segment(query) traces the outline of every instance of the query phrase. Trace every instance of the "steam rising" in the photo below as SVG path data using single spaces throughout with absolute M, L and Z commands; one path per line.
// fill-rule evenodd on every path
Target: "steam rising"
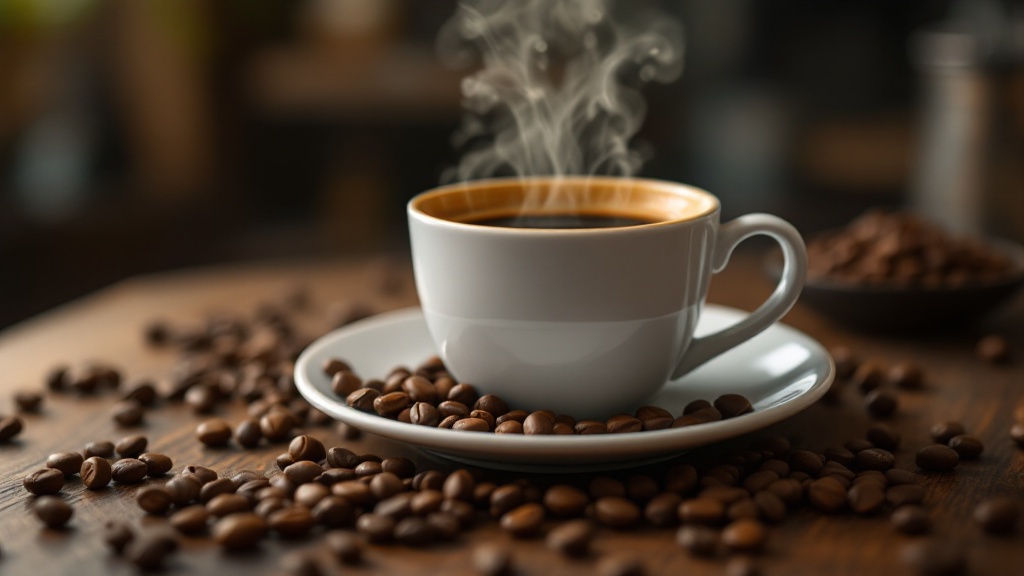
M 681 25 L 664 15 L 648 15 L 629 26 L 612 20 L 609 0 L 466 0 L 442 29 L 439 39 L 439 53 L 448 63 L 464 67 L 481 61 L 482 68 L 462 81 L 466 114 L 454 142 L 465 151 L 459 164 L 446 174 L 446 181 L 465 181 L 499 175 L 533 176 L 542 175 L 634 175 L 643 161 L 641 154 L 630 148 L 630 140 L 642 123 L 646 107 L 637 87 L 646 82 L 672 82 L 682 71 L 683 42 Z

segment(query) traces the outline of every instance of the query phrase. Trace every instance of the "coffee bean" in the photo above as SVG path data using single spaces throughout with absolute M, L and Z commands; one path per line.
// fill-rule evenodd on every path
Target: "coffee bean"
M 280 411 L 270 411 L 262 416 L 259 420 L 260 431 L 264 438 L 271 442 L 279 442 L 288 439 L 292 430 L 296 424 L 295 418 L 290 412 Z
M 1009 359 L 1009 345 L 1007 341 L 1004 337 L 997 335 L 987 335 L 979 340 L 976 346 L 976 352 L 978 357 L 983 360 L 990 363 L 996 364 L 1004 362 Z
M 300 461 L 287 466 L 283 471 L 283 473 L 287 479 L 296 485 L 299 485 L 314 481 L 324 470 L 322 466 L 314 462 L 308 461 Z
M 353 468 L 359 464 L 359 458 L 357 454 L 345 448 L 339 447 L 333 447 L 327 451 L 326 460 L 328 466 L 334 468 Z
M 639 507 L 634 503 L 624 498 L 618 497 L 604 497 L 595 501 L 595 516 L 598 521 L 607 526 L 619 529 L 626 529 L 632 527 L 639 521 L 641 514 Z
M 235 493 L 217 494 L 206 503 L 207 512 L 212 516 L 220 518 L 226 517 L 233 514 L 251 511 L 252 506 L 252 502 L 243 496 Z
M 847 493 L 847 499 L 850 507 L 855 513 L 863 515 L 871 514 L 879 510 L 886 501 L 886 493 L 884 487 L 873 483 L 863 483 L 852 486 Z
M 130 525 L 125 522 L 117 520 L 108 520 L 102 529 L 101 538 L 111 549 L 115 554 L 120 555 L 128 544 L 134 539 L 135 535 Z
M 688 524 L 681 527 L 676 534 L 676 542 L 694 556 L 701 556 L 705 557 L 714 555 L 717 549 L 719 540 L 718 533 L 713 529 L 706 526 Z
M 230 478 L 220 478 L 202 485 L 199 494 L 199 501 L 203 503 L 207 503 L 217 496 L 224 494 L 231 494 L 236 492 L 237 486 Z
M 743 487 L 753 493 L 759 492 L 765 489 L 780 478 L 777 472 L 770 470 L 761 470 L 751 474 L 744 479 Z
M 755 411 L 749 400 L 743 396 L 738 394 L 725 394 L 717 398 L 714 402 L 714 407 L 720 412 L 723 419 L 727 418 L 731 418 Z
M 889 451 L 894 451 L 899 445 L 901 438 L 900 433 L 890 426 L 882 423 L 874 423 L 868 430 L 866 434 L 866 438 L 874 447 Z M 851 448 L 852 451 L 857 452 Z
M 637 559 L 631 556 L 619 554 L 610 554 L 604 556 L 599 559 L 595 566 L 596 573 L 600 576 L 644 576 L 646 573 L 641 562 Z
M 346 396 L 346 404 L 350 407 L 365 412 L 374 412 L 374 404 L 381 395 L 381 392 L 373 388 L 368 388 L 364 387 L 354 391 Z
M 188 465 L 181 470 L 179 474 L 181 476 L 191 476 L 197 480 L 200 486 L 218 479 L 218 474 L 214 470 L 198 465 Z
M 984 500 L 977 505 L 973 512 L 973 518 L 985 532 L 992 534 L 1007 534 L 1013 532 L 1017 529 L 1018 520 L 1020 516 L 1020 507 L 1016 499 L 1008 497 L 995 497 Z
M 13 395 L 14 402 L 19 411 L 27 413 L 38 413 L 43 399 L 42 395 L 33 391 L 18 391 Z
M 791 453 L 789 457 L 788 463 L 793 471 L 803 472 L 812 476 L 816 476 L 820 472 L 824 465 L 824 463 L 819 455 L 806 450 L 796 450 Z
M 866 362 L 857 367 L 851 378 L 851 383 L 859 388 L 864 393 L 879 387 L 883 381 L 883 370 L 882 366 L 875 362 Z
M 230 550 L 239 550 L 256 547 L 260 540 L 265 536 L 267 528 L 265 521 L 258 515 L 248 512 L 241 512 L 228 515 L 216 522 L 212 529 L 212 534 L 215 541 L 224 548 Z
M 173 478 L 164 485 L 168 490 L 172 497 L 173 502 L 177 506 L 184 506 L 191 503 L 196 500 L 199 496 L 202 485 L 198 479 L 191 475 L 183 476 L 178 476 Z
M 319 462 L 326 458 L 326 450 L 323 444 L 317 439 L 307 435 L 300 435 L 293 438 L 289 445 L 288 452 L 296 462 L 301 461 L 306 461 Z
M 626 497 L 639 504 L 644 504 L 659 494 L 660 490 L 658 482 L 649 476 L 637 474 L 629 477 L 626 483 Z
M 114 482 L 122 484 L 132 484 L 142 482 L 148 472 L 148 468 L 144 462 L 134 458 L 124 458 L 114 463 L 111 467 L 111 476 Z
M 932 471 L 949 471 L 956 467 L 959 462 L 959 456 L 957 452 L 950 447 L 938 444 L 933 444 L 918 451 L 915 456 L 915 462 L 921 469 Z
M 483 410 L 488 412 L 497 418 L 509 412 L 508 406 L 503 400 L 496 396 L 491 394 L 481 396 L 473 405 L 473 409 Z
M 418 402 L 410 408 L 410 421 L 414 424 L 435 427 L 440 421 L 440 415 L 438 411 L 433 405 L 423 402 Z
M 684 496 L 691 494 L 696 487 L 699 480 L 696 468 L 691 464 L 681 464 L 672 467 L 666 472 L 665 479 L 665 490 L 671 492 Z
M 771 523 L 779 523 L 784 519 L 787 511 L 785 502 L 776 494 L 766 489 L 766 490 L 755 493 L 753 497 L 754 502 L 758 509 L 760 518 Z
M 397 416 L 397 414 L 405 408 L 410 405 L 409 395 L 404 392 L 392 392 L 377 397 L 373 401 L 373 408 L 379 415 L 387 417 Z
M 394 537 L 397 541 L 407 545 L 416 547 L 431 544 L 436 538 L 434 527 L 424 519 L 416 516 L 410 516 L 398 521 L 394 529 Z
M 910 504 L 919 504 L 923 501 L 925 494 L 924 489 L 918 485 L 914 484 L 907 484 L 892 487 L 887 489 L 886 494 L 887 500 L 891 506 L 898 507 Z
M 551 530 L 546 537 L 546 544 L 548 548 L 573 557 L 585 557 L 589 552 L 594 530 L 589 521 L 585 520 L 573 520 L 562 524 Z
M 524 434 L 525 432 L 523 426 L 520 422 L 513 420 L 508 420 L 496 426 L 494 432 L 498 434 Z
M 157 453 L 143 453 L 137 458 L 147 465 L 147 475 L 151 478 L 156 478 L 164 475 L 170 471 L 173 465 L 172 461 L 168 456 Z
M 205 507 L 201 505 L 192 505 L 177 511 L 169 517 L 169 524 L 178 531 L 187 534 L 198 534 L 206 530 L 209 515 Z
M 23 479 L 23 487 L 30 493 L 36 495 L 49 495 L 58 493 L 64 487 L 64 474 L 59 470 L 51 468 L 45 468 L 32 472 Z
M 967 560 L 965 554 L 961 548 L 950 542 L 924 541 L 918 541 L 910 544 L 903 549 L 902 556 L 904 562 L 912 567 L 922 576 L 961 576 L 967 572 Z
M 114 443 L 107 441 L 98 441 L 96 442 L 91 442 L 86 445 L 83 454 L 84 458 L 88 459 L 88 458 L 93 457 L 110 458 L 114 456 L 115 450 Z
M 324 360 L 321 366 L 323 373 L 329 377 L 331 377 L 340 372 L 345 371 L 351 371 L 352 369 L 348 363 L 341 359 L 332 357 Z
M 73 509 L 66 501 L 54 496 L 45 495 L 37 498 L 33 504 L 33 510 L 38 519 L 44 523 L 47 527 L 55 529 L 61 528 L 69 521 L 73 514 Z M 59 472 L 53 471 L 57 473 L 60 476 Z
M 858 467 L 868 470 L 886 471 L 892 468 L 895 462 L 895 456 L 889 451 L 878 448 L 871 448 L 857 453 L 855 462 Z
M 814 508 L 822 512 L 829 514 L 837 512 L 841 510 L 845 507 L 847 499 L 846 490 L 840 482 L 832 477 L 824 477 L 813 481 L 808 488 L 808 499 Z
M 684 523 L 715 525 L 720 523 L 726 518 L 726 513 L 725 504 L 719 500 L 708 498 L 696 498 L 694 499 L 684 500 L 680 505 L 677 511 L 680 521 Z
M 890 520 L 897 530 L 905 534 L 912 535 L 922 534 L 928 532 L 931 524 L 929 516 L 925 509 L 917 505 L 910 504 L 898 507 L 890 516 Z
M 920 480 L 919 476 L 912 471 L 894 468 L 886 471 L 885 474 L 886 479 L 889 486 L 896 486 L 910 484 L 917 484 Z
M 910 361 L 904 361 L 893 365 L 887 372 L 887 379 L 890 384 L 897 387 L 907 389 L 921 389 L 923 382 L 923 372 L 919 365 Z
M 200 442 L 209 447 L 221 447 L 227 445 L 232 436 L 232 432 L 228 423 L 220 419 L 210 419 L 199 424 L 196 429 L 196 437 Z
M 460 526 L 467 527 L 471 525 L 476 521 L 477 513 L 473 506 L 469 503 L 461 500 L 445 499 L 442 503 L 440 511 L 451 514 L 458 519 Z
M 960 459 L 967 460 L 973 460 L 979 458 L 984 450 L 984 446 L 980 439 L 965 434 L 961 434 L 950 439 L 948 443 L 949 447 L 953 449 L 959 455 Z
M 507 576 L 511 574 L 513 565 L 511 552 L 509 548 L 501 544 L 495 543 L 485 543 L 474 548 L 473 555 L 473 565 L 477 573 L 483 576 Z
M 135 400 L 126 400 L 115 404 L 111 411 L 111 417 L 119 426 L 126 427 L 137 426 L 142 423 L 144 415 L 144 411 L 141 403 Z
M 137 491 L 135 497 L 136 502 L 141 509 L 150 514 L 157 515 L 163 515 L 169 510 L 172 504 L 172 496 L 169 491 L 162 486 L 146 486 Z
M 873 443 L 866 439 L 855 438 L 848 440 L 844 443 L 844 448 L 855 454 L 863 450 L 874 447 Z
M 115 449 L 118 455 L 124 458 L 135 458 L 144 453 L 148 443 L 148 439 L 144 436 L 140 435 L 134 435 L 122 438 L 115 443 Z
M 363 545 L 359 537 L 350 532 L 337 530 L 333 530 L 323 538 L 328 548 L 341 563 L 348 565 L 357 565 L 362 561 L 363 551 Z
M 354 523 L 356 515 L 354 508 L 349 502 L 342 498 L 335 496 L 326 496 L 319 501 L 312 509 L 312 514 L 314 519 L 317 523 L 330 528 L 336 528 L 350 526 Z
M 763 524 L 755 519 L 743 518 L 728 524 L 723 530 L 721 536 L 721 542 L 732 551 L 750 553 L 759 552 L 764 546 L 767 539 L 767 530 Z
M 1010 437 L 1019 448 L 1024 448 L 1024 422 L 1016 422 L 1011 426 L 1010 431 Z
M 535 412 L 528 415 L 523 422 L 523 430 L 525 435 L 545 435 L 553 433 L 554 419 L 545 412 Z
M 535 535 L 540 529 L 543 523 L 545 516 L 544 508 L 540 504 L 534 503 L 526 503 L 504 514 L 500 519 L 499 523 L 502 529 L 516 537 L 527 537 Z
M 645 506 L 643 515 L 647 522 L 656 527 L 665 527 L 675 525 L 678 521 L 678 510 L 679 506 L 682 502 L 682 496 L 673 492 L 664 492 L 649 500 Z
M 488 432 L 490 429 L 487 421 L 479 418 L 467 417 L 453 422 L 451 429 L 458 431 L 469 432 Z
M 271 513 L 266 520 L 267 527 L 281 537 L 287 539 L 294 539 L 304 537 L 316 523 L 310 510 L 303 506 L 291 506 Z
M 90 490 L 97 490 L 106 487 L 112 479 L 112 468 L 110 464 L 106 459 L 96 456 L 85 459 L 80 469 L 80 476 L 85 487 Z
M 752 498 L 745 498 L 728 504 L 726 514 L 728 520 L 737 520 L 746 518 L 753 519 L 758 519 L 760 516 L 760 511 Z
M 413 375 L 404 380 L 401 385 L 401 389 L 406 393 L 412 402 L 424 402 L 432 405 L 438 401 L 437 391 L 433 383 L 425 377 Z
M 46 467 L 58 470 L 66 476 L 70 476 L 79 473 L 84 460 L 81 454 L 76 452 L 62 452 L 52 454 L 47 458 Z
M 623 414 L 610 417 L 606 422 L 607 432 L 612 434 L 640 432 L 643 428 L 642 422 L 638 419 L 630 415 Z
M 363 384 L 362 379 L 350 370 L 346 369 L 342 369 L 331 375 L 331 388 L 334 393 L 342 397 L 346 397 L 361 388 Z
M 930 435 L 936 443 L 944 444 L 948 444 L 951 439 L 956 436 L 966 434 L 964 426 L 959 422 L 950 421 L 937 423 L 930 428 Z
M 544 505 L 553 515 L 561 517 L 573 517 L 580 516 L 584 511 L 590 500 L 586 493 L 579 489 L 569 485 L 562 484 L 550 487 L 545 492 L 543 498 Z M 502 498 L 510 500 L 518 499 L 522 501 L 522 491 L 516 485 L 508 485 L 507 492 L 513 495 Z M 492 510 L 496 501 L 492 495 Z
M 153 384 L 147 381 L 142 381 L 131 386 L 121 398 L 124 401 L 135 401 L 144 407 L 148 407 L 154 405 L 158 397 L 158 394 Z
M 393 518 L 385 515 L 373 513 L 364 513 L 357 518 L 356 523 L 356 528 L 359 533 L 371 543 L 382 543 L 390 541 L 393 537 L 393 533 L 396 522 Z
M 898 399 L 896 395 L 889 391 L 881 388 L 877 388 L 867 393 L 864 400 L 865 406 L 869 413 L 876 418 L 887 418 L 891 416 L 895 413 L 898 407 Z

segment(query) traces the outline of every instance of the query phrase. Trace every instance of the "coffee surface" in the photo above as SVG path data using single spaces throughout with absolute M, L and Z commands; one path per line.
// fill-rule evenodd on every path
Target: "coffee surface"
M 578 229 L 624 227 L 651 224 L 653 220 L 640 219 L 625 215 L 563 214 L 546 214 L 542 215 L 521 215 L 468 221 L 467 223 L 486 226 L 513 228 L 551 229 Z

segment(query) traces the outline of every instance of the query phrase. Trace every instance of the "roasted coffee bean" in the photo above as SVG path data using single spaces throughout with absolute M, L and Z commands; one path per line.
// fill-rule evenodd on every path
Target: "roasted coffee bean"
M 879 418 L 887 418 L 891 416 L 895 413 L 898 407 L 898 398 L 894 393 L 882 388 L 877 388 L 867 393 L 864 400 L 865 406 L 872 417 Z
M 1020 516 L 1020 506 L 1015 499 L 1008 497 L 993 497 L 980 502 L 973 511 L 973 518 L 984 531 L 991 534 L 1007 534 L 1013 532 L 1017 529 L 1018 520 Z
M 66 501 L 54 496 L 45 495 L 37 498 L 33 504 L 33 510 L 38 519 L 47 527 L 56 529 L 61 528 L 69 521 L 73 514 L 73 509 Z
M 348 565 L 356 565 L 361 563 L 363 554 L 363 544 L 359 537 L 350 532 L 337 530 L 333 530 L 323 538 L 328 548 L 338 560 L 340 563 Z
M 855 438 L 848 440 L 844 443 L 844 448 L 855 454 L 863 450 L 875 447 L 873 443 L 866 439 Z
M 792 471 L 803 472 L 811 476 L 815 476 L 820 472 L 824 465 L 824 463 L 819 455 L 806 450 L 795 450 L 789 456 L 788 463 Z
M 948 445 L 959 455 L 960 459 L 967 460 L 973 460 L 979 458 L 984 450 L 984 446 L 980 439 L 973 436 L 963 434 L 954 437 L 949 440 Z
M 84 460 L 81 454 L 74 452 L 62 452 L 53 454 L 47 458 L 46 465 L 47 468 L 58 470 L 64 475 L 69 476 L 79 473 Z
M 486 422 L 489 430 L 494 428 L 496 420 L 491 414 L 485 411 L 481 410 L 472 410 L 468 417 L 482 420 Z
M 394 537 L 397 541 L 410 546 L 424 546 L 433 542 L 436 539 L 434 527 L 424 519 L 416 516 L 409 516 L 398 521 L 395 526 L 394 531 Z
M 35 471 L 27 475 L 23 480 L 23 487 L 30 493 L 36 495 L 49 495 L 58 493 L 64 487 L 64 474 L 59 470 L 51 468 L 45 468 Z
M 331 388 L 334 393 L 342 397 L 346 397 L 362 387 L 363 384 L 362 379 L 351 371 L 346 369 L 342 369 L 331 376 Z
M 867 440 L 875 447 L 890 451 L 894 451 L 899 445 L 901 438 L 900 433 L 890 426 L 882 423 L 874 423 L 868 430 L 866 434 Z M 857 451 L 852 449 L 855 453 Z
M 697 470 L 692 464 L 681 464 L 672 467 L 666 472 L 665 479 L 665 491 L 672 492 L 684 496 L 691 494 L 696 487 L 699 481 Z
M 489 499 L 489 511 L 492 516 L 499 517 L 505 513 L 525 503 L 525 497 L 522 487 L 518 484 L 511 483 L 496 488 L 491 493 Z M 582 509 L 586 507 L 586 496 L 584 495 L 584 505 L 577 510 L 577 503 L 570 492 L 574 488 L 567 486 L 554 486 L 545 493 L 544 502 L 550 512 L 558 516 L 570 516 L 576 513 L 582 513 Z
M 112 479 L 112 467 L 108 461 L 104 458 L 96 456 L 92 456 L 84 460 L 80 470 L 80 476 L 85 487 L 90 490 L 96 490 L 106 487 Z
M 523 423 L 523 430 L 525 435 L 545 435 L 553 433 L 554 419 L 544 412 L 535 412 L 527 416 Z
M 752 498 L 745 498 L 727 505 L 726 515 L 728 520 L 737 520 L 746 518 L 753 519 L 758 519 L 760 516 L 760 512 L 756 504 Z
M 641 514 L 639 507 L 631 501 L 624 498 L 616 497 L 604 497 L 595 501 L 595 516 L 598 521 L 607 526 L 619 529 L 626 529 L 632 527 L 639 521 Z
M 775 472 L 778 477 L 780 478 L 788 476 L 791 470 L 787 462 L 779 459 L 774 458 L 763 461 L 758 471 L 768 471 Z M 852 452 L 851 454 L 851 464 L 852 462 Z
M 232 432 L 228 423 L 220 419 L 210 419 L 199 424 L 196 429 L 196 437 L 200 442 L 209 447 L 221 447 L 227 445 L 232 436 Z
M 720 412 L 723 419 L 736 417 L 754 411 L 754 409 L 749 400 L 743 396 L 738 394 L 725 394 L 717 398 L 714 402 L 714 407 Z
M 708 498 L 696 498 L 682 501 L 678 509 L 678 516 L 681 522 L 688 524 L 697 524 L 716 525 L 722 522 L 726 516 L 726 511 L 725 504 L 719 500 Z
M 438 428 L 443 429 L 452 429 L 455 423 L 459 421 L 461 417 L 457 415 L 452 415 L 444 418 L 438 423 Z
M 196 465 L 187 465 L 179 473 L 180 476 L 192 476 L 198 481 L 200 485 L 216 480 L 218 476 L 217 472 L 207 467 Z
M 357 477 L 369 477 L 382 472 L 383 468 L 381 462 L 370 460 L 361 462 L 353 469 Z
M 373 388 L 367 388 L 363 387 L 355 391 L 346 396 L 346 404 L 350 407 L 365 412 L 373 412 L 375 403 L 381 395 L 380 391 Z
M 430 489 L 426 489 L 415 493 L 411 498 L 409 502 L 411 512 L 419 516 L 425 516 L 431 513 L 439 511 L 444 499 L 443 494 L 439 491 Z
M 326 459 L 328 467 L 337 468 L 353 468 L 359 464 L 359 456 L 352 451 L 342 447 L 333 447 L 327 451 Z
M 113 458 L 115 451 L 114 443 L 107 441 L 88 442 L 82 455 L 87 459 L 91 457 Z
M 490 430 L 487 421 L 479 418 L 466 417 L 453 422 L 451 428 L 453 430 L 467 432 L 487 432 Z
M 273 513 L 289 506 L 290 502 L 282 498 L 270 497 L 259 501 L 253 509 L 253 512 L 265 520 Z
M 356 515 L 354 508 L 349 502 L 342 498 L 335 496 L 326 496 L 316 503 L 312 510 L 313 517 L 317 523 L 330 528 L 336 528 L 350 526 L 354 523 Z
M 115 462 L 111 467 L 111 476 L 114 482 L 122 484 L 133 484 L 142 482 L 148 472 L 148 468 L 144 462 L 134 458 L 124 458 Z
M 922 387 L 923 381 L 923 372 L 918 364 L 908 361 L 904 361 L 893 365 L 889 369 L 887 373 L 887 379 L 890 384 L 897 387 L 907 389 L 918 389 Z
M 808 488 L 808 498 L 813 507 L 818 510 L 825 513 L 834 513 L 840 511 L 846 504 L 847 499 L 846 490 L 842 484 L 834 478 L 830 477 L 825 477 L 813 481 Z
M 247 418 L 239 423 L 235 428 L 234 433 L 235 441 L 241 446 L 245 448 L 253 448 L 259 445 L 262 435 L 259 422 L 256 418 Z
M 426 522 L 432 527 L 438 540 L 447 541 L 453 540 L 458 534 L 461 527 L 460 522 L 453 514 L 442 512 L 433 512 L 426 515 Z
M 372 477 L 369 484 L 372 494 L 379 500 L 385 499 L 404 491 L 405 488 L 401 479 L 396 475 L 391 472 L 382 472 Z
M 497 418 L 505 414 L 509 411 L 507 404 L 497 396 L 490 394 L 482 396 L 473 404 L 473 409 L 481 410 L 485 410 Z
M 393 537 L 393 533 L 396 522 L 394 519 L 388 516 L 374 513 L 364 513 L 357 518 L 356 523 L 356 530 L 368 541 L 372 543 L 382 543 L 390 541 Z
M 283 473 L 287 479 L 296 485 L 299 485 L 314 481 L 324 470 L 322 466 L 314 462 L 308 461 L 300 461 L 287 466 L 283 471 Z
M 147 466 L 147 476 L 151 478 L 156 478 L 167 474 L 173 466 L 173 462 L 168 456 L 157 453 L 143 453 L 137 458 Z
M 744 479 L 743 486 L 749 491 L 753 493 L 759 492 L 765 489 L 771 484 L 781 478 L 777 472 L 770 470 L 761 470 L 751 474 Z
M 529 412 L 522 410 L 513 410 L 495 418 L 495 424 L 499 425 L 504 422 L 509 421 L 518 421 L 521 425 L 529 414 Z
M 476 511 L 470 503 L 461 500 L 445 499 L 442 503 L 440 512 L 449 513 L 458 519 L 460 526 L 465 527 L 471 526 L 476 520 Z
M 465 383 L 461 383 L 453 385 L 445 397 L 446 400 L 460 403 L 466 406 L 473 406 L 479 398 L 479 394 L 473 385 Z
M 306 461 L 319 462 L 326 458 L 326 450 L 323 444 L 317 439 L 307 435 L 300 435 L 293 438 L 289 445 L 288 452 L 296 462 L 301 461 Z
M 936 443 L 943 444 L 948 444 L 951 439 L 956 436 L 966 434 L 966 430 L 961 422 L 950 421 L 937 423 L 930 428 L 930 435 Z
M 351 371 L 351 367 L 348 363 L 341 359 L 332 357 L 325 359 L 321 366 L 325 375 L 331 377 L 340 372 L 345 371 Z
M 395 416 L 410 404 L 409 396 L 404 392 L 393 392 L 379 396 L 373 400 L 373 408 L 378 414 L 386 417 L 391 416 Z
M 208 512 L 211 516 L 222 518 L 233 514 L 251 511 L 252 506 L 252 502 L 248 499 L 241 495 L 233 493 L 217 494 L 205 504 Z
M 169 491 L 176 506 L 184 506 L 196 500 L 199 496 L 202 485 L 199 480 L 192 476 L 177 476 L 169 481 L 164 485 Z
M 485 543 L 474 548 L 473 555 L 473 565 L 477 573 L 481 576 L 507 576 L 511 574 L 513 570 L 512 554 L 509 548 L 501 544 L 495 543 Z
M 142 423 L 144 415 L 144 411 L 141 403 L 134 400 L 126 400 L 115 404 L 111 411 L 111 417 L 119 426 L 128 427 L 137 426 Z
M 610 417 L 606 422 L 607 432 L 612 434 L 640 432 L 643 428 L 642 422 L 638 419 L 632 416 L 623 414 Z
M 158 397 L 158 394 L 153 384 L 147 381 L 143 381 L 137 383 L 130 387 L 122 397 L 123 401 L 135 401 L 144 407 L 148 407 L 154 405 Z
M 979 340 L 976 346 L 976 352 L 978 357 L 987 362 L 995 364 L 1005 362 L 1009 357 L 1009 345 L 1007 341 L 1004 337 L 997 335 L 987 335 Z
M 553 486 L 546 490 L 543 497 L 543 502 L 548 511 L 558 517 L 574 517 L 582 515 L 590 500 L 586 493 L 575 487 L 563 484 Z M 517 499 L 522 501 L 522 491 L 517 485 L 508 485 L 502 489 L 495 490 L 496 495 L 500 490 L 504 501 Z M 493 496 L 491 502 L 493 511 L 496 501 Z M 503 504 L 501 512 L 507 511 L 508 506 Z M 507 494 L 515 496 L 505 496 Z
M 283 538 L 294 539 L 304 537 L 316 523 L 310 510 L 303 506 L 291 506 L 271 513 L 266 520 L 267 527 Z
M 237 486 L 230 478 L 219 478 L 202 485 L 199 494 L 199 501 L 203 503 L 207 503 L 217 496 L 224 494 L 232 494 L 236 492 Z
M 879 510 L 886 503 L 886 493 L 884 487 L 871 483 L 862 483 L 851 487 L 847 494 L 847 499 L 850 507 L 855 513 L 863 515 L 871 514 Z
M 177 550 L 180 543 L 171 531 L 160 528 L 146 528 L 127 545 L 124 551 L 124 557 L 138 568 L 145 571 L 156 571 L 161 569 L 166 556 Z
M 272 442 L 278 442 L 283 441 L 289 438 L 292 430 L 296 424 L 294 416 L 290 412 L 276 411 L 270 411 L 262 416 L 259 421 L 260 430 L 264 438 Z
M 904 505 L 897 508 L 890 516 L 890 520 L 896 529 L 905 534 L 912 535 L 916 535 L 925 533 L 929 531 L 931 522 L 928 514 L 922 506 L 914 505 Z
M 749 497 L 749 493 L 745 489 L 733 486 L 728 486 L 719 484 L 705 488 L 698 493 L 699 498 L 712 499 L 717 500 L 727 505 L 732 503 Z
M 162 486 L 146 486 L 137 491 L 135 497 L 136 502 L 141 509 L 150 514 L 159 515 L 165 514 L 170 508 L 173 502 L 171 493 Z
M 575 425 L 574 429 L 575 433 L 580 435 L 599 434 L 607 433 L 607 425 L 603 422 L 592 420 L 581 420 Z
M 895 462 L 895 456 L 889 451 L 878 448 L 872 448 L 858 452 L 855 461 L 857 466 L 863 469 L 881 471 L 883 472 L 892 468 Z
M 190 407 L 195 414 L 208 414 L 214 411 L 219 400 L 219 394 L 212 385 L 201 383 L 192 386 L 185 392 L 184 399 L 185 403 Z
M 108 545 L 115 554 L 120 555 L 128 544 L 134 539 L 134 532 L 129 524 L 125 522 L 117 520 L 109 520 L 104 525 L 101 535 L 102 540 Z
M 192 505 L 177 511 L 169 517 L 169 524 L 178 531 L 187 534 L 198 534 L 206 530 L 209 515 L 205 507 L 200 505 Z
M 438 400 L 437 392 L 433 383 L 429 380 L 421 376 L 414 375 L 404 380 L 401 385 L 401 390 L 406 393 L 412 402 L 425 402 L 431 404 L 435 404 Z
M 589 553 L 594 530 L 589 521 L 585 520 L 573 520 L 562 524 L 551 530 L 546 537 L 546 544 L 548 548 L 573 557 L 583 557 Z
M 648 431 L 666 429 L 672 425 L 674 418 L 671 413 L 662 408 L 654 406 L 645 406 L 638 409 L 634 415 L 638 419 L 642 422 L 643 430 Z M 575 422 L 571 425 L 576 426 Z
M 956 467 L 959 462 L 959 456 L 957 452 L 948 446 L 937 444 L 933 444 L 918 451 L 915 456 L 915 462 L 921 469 L 932 471 L 949 471 Z
M 499 521 L 501 528 L 515 537 L 527 537 L 536 535 L 539 531 L 545 519 L 545 512 L 542 505 L 535 503 L 526 503 L 504 514 Z
M 449 400 L 441 403 L 437 406 L 439 415 L 442 420 L 451 416 L 456 416 L 460 418 L 468 417 L 471 411 L 471 409 L 466 405 L 456 401 Z
M 260 540 L 265 536 L 267 528 L 265 521 L 258 515 L 248 512 L 240 512 L 223 517 L 214 524 L 212 534 L 215 541 L 224 548 L 230 550 L 239 550 L 256 547 Z
M 443 486 L 441 490 L 446 498 L 465 501 L 471 501 L 473 497 L 473 493 L 475 486 L 475 480 L 470 472 L 465 469 L 459 469 L 449 474 L 443 483 Z
M 52 392 L 63 392 L 70 384 L 70 377 L 68 368 L 65 366 L 58 366 L 49 371 L 45 378 L 45 387 Z
M 914 542 L 906 546 L 902 553 L 902 560 L 922 576 L 960 576 L 967 573 L 967 560 L 964 551 L 958 546 L 950 542 L 929 541 Z
M 883 370 L 882 366 L 875 362 L 865 362 L 859 366 L 851 377 L 851 383 L 858 387 L 864 393 L 879 387 L 883 381 Z
M 719 539 L 718 533 L 714 529 L 700 525 L 688 524 L 681 527 L 676 534 L 676 540 L 678 544 L 692 555 L 705 557 L 714 555 L 718 547 Z
M 665 492 L 656 496 L 648 501 L 644 509 L 643 515 L 647 522 L 656 527 L 665 527 L 675 525 L 678 521 L 678 508 L 682 501 L 682 497 L 674 492 Z
M 923 501 L 925 494 L 924 489 L 918 485 L 914 484 L 907 484 L 888 488 L 886 492 L 886 498 L 890 505 L 894 507 L 898 507 L 910 504 L 918 504 Z
M 721 542 L 729 549 L 736 552 L 753 553 L 761 551 L 767 539 L 768 532 L 764 525 L 755 519 L 743 518 L 732 522 L 725 527 L 721 534 Z
M 388 457 L 381 461 L 383 471 L 392 473 L 402 479 L 411 478 L 416 474 L 416 468 L 414 462 L 408 458 L 402 457 Z
M 787 509 L 784 501 L 776 494 L 766 489 L 766 490 L 755 493 L 753 497 L 754 502 L 758 509 L 760 518 L 771 523 L 780 523 L 785 517 Z
M 41 394 L 33 391 L 18 391 L 13 396 L 14 402 L 19 411 L 27 413 L 36 413 L 39 411 L 43 398 Z
M 139 435 L 134 435 L 122 438 L 115 443 L 115 449 L 117 454 L 124 458 L 136 458 L 144 452 L 148 444 L 148 440 L 145 436 Z
M 336 484 L 331 487 L 332 494 L 343 498 L 356 506 L 367 506 L 375 501 L 369 486 L 359 481 L 349 481 Z
M 373 512 L 377 514 L 390 517 L 397 521 L 411 515 L 411 500 L 413 495 L 410 491 L 405 493 L 401 493 L 378 502 L 374 507 Z
M 418 402 L 410 408 L 410 420 L 412 424 L 434 427 L 436 427 L 440 421 L 440 414 L 437 409 L 433 405 L 423 402 Z

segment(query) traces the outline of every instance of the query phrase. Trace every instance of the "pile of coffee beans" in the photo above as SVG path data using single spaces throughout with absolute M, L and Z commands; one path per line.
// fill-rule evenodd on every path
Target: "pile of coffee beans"
M 842 229 L 816 237 L 807 243 L 809 279 L 856 284 L 903 286 L 921 286 L 929 288 L 950 287 L 1003 280 L 1016 272 L 1012 259 L 980 240 L 952 237 L 939 227 L 914 215 L 870 210 Z
M 351 408 L 405 423 L 466 432 L 492 432 L 498 434 L 537 435 L 578 435 L 627 433 L 685 427 L 731 418 L 752 412 L 754 408 L 748 399 L 738 394 L 724 394 L 712 402 L 701 399 L 690 402 L 678 416 L 661 407 L 644 405 L 631 414 L 617 414 L 605 420 L 581 419 L 547 410 L 530 412 L 510 408 L 501 398 L 492 394 L 481 395 L 473 384 L 456 381 L 446 369 L 441 359 L 435 355 L 413 369 L 402 366 L 394 367 L 384 379 L 364 379 L 357 375 L 346 360 L 331 357 L 323 362 L 322 370 L 331 380 L 332 390 Z

